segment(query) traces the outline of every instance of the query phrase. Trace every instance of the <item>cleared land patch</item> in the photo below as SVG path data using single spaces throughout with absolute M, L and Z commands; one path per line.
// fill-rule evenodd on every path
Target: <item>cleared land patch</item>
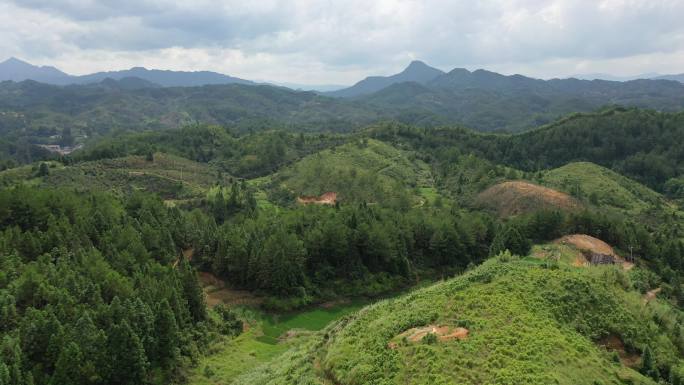
M 427 325 L 427 326 L 412 328 L 398 335 L 397 337 L 403 340 L 405 337 L 408 342 L 416 343 L 421 341 L 430 334 L 434 334 L 439 341 L 448 341 L 456 339 L 466 339 L 469 334 L 469 330 L 462 327 L 453 327 L 446 325 Z M 392 343 L 390 343 L 390 347 L 392 347 Z
M 492 208 L 501 216 L 511 216 L 543 209 L 557 209 L 572 210 L 581 207 L 579 201 L 567 194 L 556 190 L 524 181 L 507 181 L 492 186 L 480 193 L 475 202 L 483 206 Z

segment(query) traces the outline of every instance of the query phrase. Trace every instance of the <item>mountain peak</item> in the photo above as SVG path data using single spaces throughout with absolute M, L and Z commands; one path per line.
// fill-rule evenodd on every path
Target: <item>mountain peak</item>
M 426 63 L 420 60 L 414 60 L 410 62 L 407 68 L 407 69 L 416 68 L 422 68 L 429 67 Z
M 429 76 L 437 76 L 443 74 L 443 71 L 430 66 L 424 62 L 419 60 L 414 60 L 409 63 L 409 65 L 399 74 L 393 76 L 404 74 L 418 74 L 418 76 L 425 74 Z
M 409 64 L 402 72 L 391 76 L 376 76 L 368 77 L 351 87 L 328 93 L 326 95 L 341 97 L 352 97 L 366 94 L 370 94 L 395 84 L 407 82 L 413 82 L 421 84 L 425 84 L 430 81 L 444 74 L 444 72 L 436 68 L 430 66 L 419 60 L 412 60 Z
M 11 57 L 1 63 L 0 64 L 0 81 L 9 80 L 18 82 L 29 79 L 42 82 L 57 84 L 63 84 L 68 81 L 69 75 L 66 74 L 53 67 L 47 66 L 37 66 L 14 57 Z
M 30 64 L 26 62 L 19 59 L 15 57 L 11 57 L 0 63 L 3 64 Z

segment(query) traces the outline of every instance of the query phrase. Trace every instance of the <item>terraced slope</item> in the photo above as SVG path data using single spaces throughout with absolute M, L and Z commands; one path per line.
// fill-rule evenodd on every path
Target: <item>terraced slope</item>
M 37 165 L 25 166 L 0 173 L 0 185 L 9 185 L 17 182 L 48 187 L 73 187 L 77 189 L 112 190 L 121 193 L 129 193 L 136 190 L 142 190 L 157 193 L 166 199 L 180 199 L 203 196 L 209 188 L 221 181 L 226 182 L 230 177 L 219 173 L 209 165 L 188 160 L 181 157 L 160 153 L 155 153 L 151 161 L 142 156 L 130 156 L 119 158 L 85 162 L 65 166 L 58 162 L 50 162 L 48 175 L 40 175 Z

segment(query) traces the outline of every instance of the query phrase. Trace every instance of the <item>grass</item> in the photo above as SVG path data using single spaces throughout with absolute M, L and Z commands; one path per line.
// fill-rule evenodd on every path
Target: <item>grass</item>
M 419 200 L 416 196 L 404 196 L 417 187 L 427 188 L 432 187 L 433 183 L 429 166 L 409 153 L 377 140 L 370 139 L 349 143 L 310 155 L 268 177 L 259 181 L 259 185 L 266 186 L 272 192 L 280 190 L 287 191 L 295 196 L 304 195 L 318 195 L 330 191 L 336 191 L 341 201 L 379 203 L 398 199 Z
M 319 332 L 305 343 L 295 346 L 278 359 L 239 377 L 234 384 L 378 384 L 588 384 L 656 384 L 636 370 L 612 359 L 615 355 L 598 344 L 601 339 L 615 334 L 635 355 L 649 345 L 661 367 L 683 362 L 674 332 L 681 312 L 660 301 L 653 305 L 644 305 L 641 294 L 631 289 L 629 274 L 613 266 L 576 268 L 562 262 L 551 266 L 536 257 L 503 261 L 495 258 L 459 277 L 368 306 Z M 433 343 L 401 343 L 391 349 L 387 344 L 407 329 L 430 324 L 466 327 L 470 332 L 468 339 Z
M 218 384 L 229 384 L 238 376 L 271 361 L 275 360 L 288 350 L 307 344 L 312 337 L 309 332 L 321 330 L 335 320 L 359 310 L 364 305 L 361 301 L 339 304 L 326 308 L 318 307 L 286 314 L 257 314 L 253 324 L 248 331 L 232 340 L 227 339 L 219 341 L 213 344 L 211 353 L 203 357 L 200 362 L 190 375 L 188 383 L 193 385 Z M 290 330 L 299 331 L 281 339 Z
M 279 337 L 290 330 L 299 329 L 314 331 L 321 330 L 331 322 L 356 311 L 363 307 L 363 302 L 358 301 L 345 304 L 336 305 L 329 308 L 318 307 L 305 311 L 282 315 L 270 315 L 266 317 L 262 325 L 263 336 L 259 337 L 261 341 L 268 343 L 277 343 Z
M 564 244 L 548 243 L 549 244 L 538 245 L 534 245 L 531 251 L 531 255 L 535 257 L 539 260 L 555 260 L 561 263 L 569 265 L 575 264 L 579 261 L 583 261 L 586 259 L 581 252 L 572 246 Z
M 612 208 L 631 215 L 642 214 L 654 207 L 667 205 L 665 199 L 658 193 L 641 184 L 604 167 L 588 162 L 575 162 L 543 173 L 541 182 L 546 186 L 561 190 L 596 206 Z
M 234 339 L 227 341 L 221 341 L 216 351 L 202 358 L 198 366 L 190 376 L 188 383 L 196 385 L 223 384 L 228 384 L 237 376 L 274 358 L 288 350 L 293 342 L 276 344 L 263 342 L 259 339 L 258 330 L 250 330 Z

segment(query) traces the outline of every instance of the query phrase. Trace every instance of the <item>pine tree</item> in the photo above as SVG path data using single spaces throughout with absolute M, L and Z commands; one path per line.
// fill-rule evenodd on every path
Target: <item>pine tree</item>
M 179 353 L 178 347 L 179 343 L 178 326 L 173 312 L 167 300 L 165 299 L 161 302 L 157 312 L 157 317 L 155 322 L 156 340 L 156 359 L 160 366 L 164 368 L 168 368 L 173 364 Z
M 179 266 L 181 284 L 182 284 L 184 296 L 188 303 L 189 311 L 195 323 L 206 319 L 206 308 L 204 294 L 198 282 L 195 270 L 190 265 L 187 260 L 183 259 L 182 260 Z
M 108 338 L 110 364 L 109 383 L 120 385 L 135 385 L 143 383 L 148 365 L 142 344 L 139 338 L 132 330 L 127 321 L 123 320 L 120 324 L 115 324 L 110 331 Z
M 84 358 L 78 346 L 73 342 L 69 342 L 65 347 L 60 354 L 55 366 L 55 371 L 50 382 L 51 385 L 71 385 L 85 383 L 82 378 L 82 374 L 80 366 Z
M 652 378 L 657 380 L 660 377 L 655 358 L 650 347 L 647 346 L 644 350 L 642 357 L 642 362 L 641 373 Z

